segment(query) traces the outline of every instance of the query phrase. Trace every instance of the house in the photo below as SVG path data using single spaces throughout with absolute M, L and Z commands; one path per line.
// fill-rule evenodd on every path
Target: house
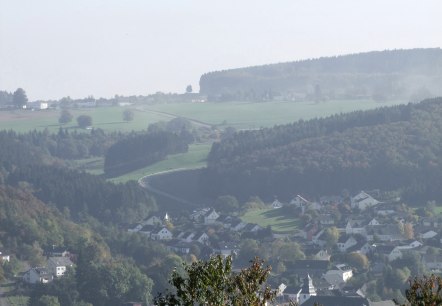
M 204 216 L 204 224 L 207 225 L 214 224 L 220 215 L 213 209 L 210 209 Z
M 350 219 L 347 223 L 345 230 L 347 235 L 357 234 L 365 236 L 367 234 L 366 231 L 364 224 L 365 224 L 365 221 L 363 220 Z
M 23 277 L 23 281 L 30 284 L 45 283 L 51 282 L 53 279 L 53 275 L 47 268 L 43 267 L 36 267 L 30 269 L 24 273 Z
M 172 239 L 173 236 L 171 232 L 165 227 L 160 227 L 153 231 L 152 231 L 150 235 L 151 239 L 156 240 L 168 240 Z
M 333 216 L 330 214 L 321 214 L 319 217 L 319 221 L 321 225 L 334 225 L 335 222 Z
M 0 258 L 1 262 L 0 263 L 10 262 L 10 255 L 4 254 L 1 252 L 0 253 Z
M 208 244 L 209 242 L 209 236 L 204 232 L 199 232 L 194 235 L 194 241 L 198 242 L 202 244 Z
M 373 218 L 368 224 L 370 226 L 378 226 L 381 224 L 375 219 L 377 218 Z
M 47 102 L 37 101 L 33 102 L 28 102 L 27 104 L 27 108 L 34 110 L 45 110 L 49 108 L 49 106 Z
M 190 253 L 190 248 L 191 250 L 192 243 L 187 242 L 183 241 L 175 240 L 171 240 L 167 245 L 167 249 L 176 253 L 185 255 Z
M 298 195 L 290 201 L 290 204 L 293 205 L 298 208 L 307 207 L 310 202 L 301 196 L 299 195 Z
M 60 277 L 64 275 L 68 267 L 72 267 L 73 265 L 72 261 L 67 257 L 49 257 L 47 263 L 47 268 L 54 276 L 55 277 Z
M 331 256 L 330 255 L 326 249 L 312 245 L 313 246 L 305 246 L 304 250 L 304 253 L 308 258 L 318 260 L 324 260 L 329 261 Z
M 237 221 L 231 224 L 231 230 L 236 231 L 240 231 L 248 224 L 240 220 Z
M 367 229 L 367 233 L 366 237 L 368 241 L 372 241 L 376 240 L 381 241 L 400 241 L 404 239 L 402 234 L 399 228 L 396 224 L 387 224 L 383 225 L 380 225 L 375 227 L 371 227 Z
M 326 274 L 324 274 L 324 278 L 329 284 L 334 286 L 338 286 L 346 282 L 351 278 L 353 277 L 353 272 L 351 268 L 347 265 L 343 264 L 339 264 L 334 267 L 336 268 L 332 270 L 328 270 Z
M 53 245 L 52 247 L 45 249 L 45 251 L 44 252 L 47 257 L 67 257 L 71 254 L 70 253 L 65 247 L 60 247 Z
M 339 239 L 337 243 L 337 246 L 340 252 L 347 252 L 348 249 L 356 245 L 357 245 L 358 241 L 355 238 L 355 237 L 347 235 L 342 235 Z
M 372 207 L 382 202 L 380 202 L 372 197 L 368 194 L 363 191 L 360 192 L 360 193 L 355 196 L 351 198 L 351 208 L 357 208 L 361 210 L 364 210 L 370 207 Z
M 192 211 L 194 212 L 190 215 L 190 219 L 197 222 L 200 222 L 203 218 L 210 210 L 210 208 L 203 208 L 203 209 Z
M 253 233 L 259 232 L 258 231 L 263 229 L 262 227 L 256 224 L 252 223 L 247 223 L 242 230 L 242 232 L 246 232 Z
M 219 242 L 217 247 L 213 249 L 214 254 L 220 255 L 224 258 L 228 257 L 229 256 L 236 256 L 238 253 L 240 248 L 239 247 L 236 243 L 232 242 Z
M 271 206 L 273 209 L 277 209 L 283 207 L 283 204 L 282 203 L 277 200 L 279 199 L 275 199 L 272 203 Z

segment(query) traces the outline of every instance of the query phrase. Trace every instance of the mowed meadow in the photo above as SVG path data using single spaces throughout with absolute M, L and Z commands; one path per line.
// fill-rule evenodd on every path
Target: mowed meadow
M 74 109 L 70 110 L 74 117 L 73 121 L 65 125 L 61 125 L 57 122 L 60 115 L 60 110 L 44 110 L 40 111 L 22 110 L 12 110 L 0 111 L 0 129 L 12 129 L 19 132 L 25 132 L 31 130 L 42 130 L 47 129 L 52 132 L 57 131 L 60 126 L 70 129 L 78 129 L 75 118 L 83 114 L 91 116 L 93 121 L 93 127 L 102 129 L 106 131 L 119 131 L 123 132 L 145 130 L 150 123 L 170 120 L 176 117 L 182 117 L 222 128 L 227 126 L 231 126 L 240 129 L 254 129 L 262 127 L 270 127 L 275 125 L 288 123 L 302 119 L 310 119 L 316 117 L 322 117 L 338 113 L 359 110 L 365 110 L 385 106 L 389 106 L 408 102 L 394 100 L 381 103 L 370 100 L 331 100 L 318 103 L 310 102 L 286 102 L 282 101 L 264 102 L 254 102 L 184 103 L 156 104 L 147 106 L 119 107 L 101 107 L 86 109 Z M 123 120 L 123 111 L 128 108 L 134 112 L 134 119 L 128 123 Z

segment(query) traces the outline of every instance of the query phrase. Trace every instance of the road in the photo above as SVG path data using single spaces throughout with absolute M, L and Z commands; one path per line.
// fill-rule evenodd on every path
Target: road
M 151 174 L 144 176 L 138 180 L 138 184 L 143 188 L 144 188 L 154 194 L 160 195 L 186 205 L 192 205 L 195 204 L 191 202 L 168 193 L 151 186 L 148 181 L 148 178 L 154 176 L 166 174 L 174 172 L 177 172 L 189 170 L 190 169 L 182 168 L 176 168 L 178 169 L 173 169 L 159 172 Z

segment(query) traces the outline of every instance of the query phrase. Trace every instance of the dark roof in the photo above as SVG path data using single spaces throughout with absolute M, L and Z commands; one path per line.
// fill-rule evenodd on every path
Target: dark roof
M 327 270 L 329 263 L 329 261 L 323 260 L 296 260 L 290 268 L 297 269 L 303 269 L 322 270 Z
M 301 305 L 306 306 L 312 306 L 316 303 L 320 305 L 327 306 L 369 306 L 369 302 L 366 298 L 358 297 L 360 296 L 355 297 L 341 296 L 312 296 L 306 301 Z

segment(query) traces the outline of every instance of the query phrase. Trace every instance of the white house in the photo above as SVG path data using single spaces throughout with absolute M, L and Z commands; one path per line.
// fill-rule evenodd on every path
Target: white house
M 220 215 L 213 209 L 210 209 L 204 216 L 204 224 L 208 225 L 209 224 L 214 224 Z
M 336 265 L 336 269 L 330 270 L 325 274 L 324 275 L 325 280 L 330 284 L 334 286 L 337 286 L 348 281 L 349 279 L 353 277 L 353 273 L 351 268 L 348 266 L 344 264 L 338 264 L 340 265 Z
M 24 273 L 23 277 L 23 281 L 30 284 L 45 283 L 51 282 L 53 279 L 53 275 L 47 268 L 43 267 L 36 267 L 30 269 Z
M 162 227 L 158 230 L 152 231 L 150 235 L 151 239 L 156 240 L 168 240 L 172 239 L 173 236 L 171 232 L 165 227 Z
M 283 207 L 283 204 L 276 199 L 272 202 L 272 204 L 271 205 L 273 209 L 277 209 Z
M 1 262 L 10 262 L 10 255 L 4 254 L 1 252 L 0 251 L 0 256 Z
M 60 277 L 64 275 L 67 269 L 67 267 L 72 267 L 73 265 L 72 261 L 67 257 L 49 257 L 48 261 L 47 262 L 47 268 L 54 276 L 55 277 Z
M 367 224 L 370 226 L 377 226 L 381 224 L 374 218 Z
M 360 192 L 360 193 L 355 196 L 351 198 L 351 207 L 353 208 L 357 208 L 361 210 L 364 210 L 368 208 L 376 205 L 380 203 L 380 202 L 375 199 L 368 194 L 363 191 Z

